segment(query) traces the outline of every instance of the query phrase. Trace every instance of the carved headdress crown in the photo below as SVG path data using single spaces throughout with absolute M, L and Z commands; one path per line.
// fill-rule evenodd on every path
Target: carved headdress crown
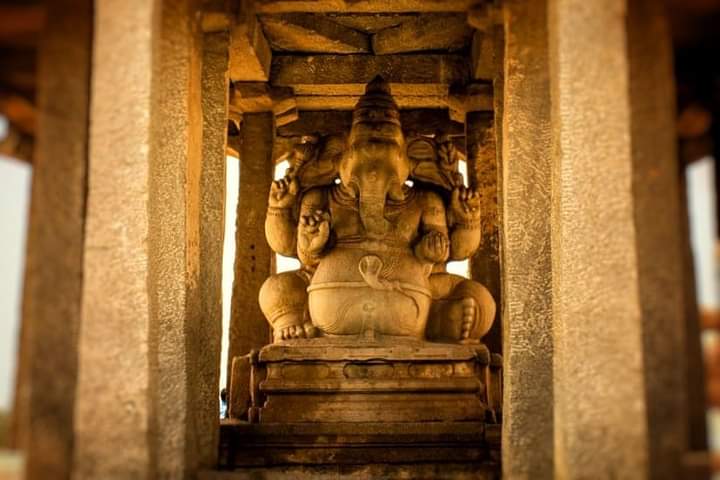
M 378 75 L 366 86 L 364 95 L 358 101 L 353 112 L 353 126 L 359 123 L 392 123 L 400 127 L 400 116 L 398 107 L 394 99 L 391 94 L 390 85 L 384 80 L 382 76 Z

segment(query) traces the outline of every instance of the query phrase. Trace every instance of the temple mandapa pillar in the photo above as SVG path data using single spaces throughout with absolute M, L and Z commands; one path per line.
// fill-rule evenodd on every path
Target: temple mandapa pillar
M 236 251 L 235 268 L 229 337 L 229 364 L 236 357 L 245 355 L 254 349 L 258 350 L 271 341 L 270 329 L 260 309 L 258 302 L 258 293 L 262 284 L 271 272 L 273 254 L 265 238 L 264 224 L 270 186 L 273 178 L 273 164 L 272 151 L 275 126 L 273 112 L 244 114 L 241 128 L 241 144 L 238 149 L 240 153 L 240 188 L 237 209 Z M 229 371 L 228 381 L 232 378 Z
M 673 138 L 669 47 L 655 40 L 664 27 L 662 13 L 645 2 L 604 1 L 591 3 L 575 1 L 505 2 L 505 92 L 503 119 L 503 220 L 505 401 L 503 440 L 504 474 L 506 478 L 646 478 L 677 478 L 685 435 L 681 376 L 683 371 L 682 292 L 671 280 L 680 278 L 679 220 L 674 147 L 657 142 L 657 131 L 665 132 L 668 143 Z M 668 217 L 658 225 L 656 214 L 661 211 Z
M 38 123 L 33 165 L 32 194 L 28 234 L 19 365 L 13 423 L 15 446 L 26 453 L 25 479 L 70 479 L 74 446 L 73 429 L 77 367 L 77 345 L 83 278 L 83 258 L 87 161 L 89 90 L 92 30 L 92 2 L 83 0 L 54 0 L 46 2 L 47 23 L 40 41 L 38 80 Z
M 224 48 L 206 37 L 208 50 L 203 54 L 198 12 L 192 2 L 156 2 L 103 0 L 96 2 L 89 173 L 84 282 L 75 429 L 76 439 L 74 478 L 186 478 L 199 468 L 214 465 L 218 417 L 217 392 L 220 341 L 219 330 L 219 266 L 204 247 L 222 248 L 222 190 L 224 182 L 224 114 L 227 90 Z

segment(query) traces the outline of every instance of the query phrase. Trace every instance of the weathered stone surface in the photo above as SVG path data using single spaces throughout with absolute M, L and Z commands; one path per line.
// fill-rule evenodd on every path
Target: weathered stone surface
M 502 197 L 503 227 L 503 334 L 504 384 L 502 448 L 504 477 L 509 479 L 554 478 L 553 461 L 553 378 L 552 267 L 550 201 L 552 147 L 549 92 L 547 12 L 543 1 L 507 0 L 505 4 L 506 59 L 505 72 L 505 90 L 512 93 L 505 97 L 503 120 L 503 193 Z
M 74 445 L 73 430 L 82 286 L 87 167 L 88 121 L 90 98 L 89 90 L 92 30 L 92 3 L 84 0 L 53 0 L 46 3 L 48 18 L 40 44 L 38 87 L 38 119 L 28 234 L 17 389 L 14 410 L 15 446 L 23 450 L 26 457 L 25 478 L 30 480 L 51 478 L 70 479 Z
M 313 472 L 313 465 L 333 464 L 338 465 L 380 463 L 418 463 L 433 462 L 441 464 L 452 462 L 465 462 L 473 464 L 484 462 L 489 469 L 499 470 L 497 460 L 499 438 L 494 432 L 496 425 L 486 425 L 481 422 L 414 422 L 392 423 L 375 421 L 358 423 L 291 423 L 287 424 L 269 423 L 254 424 L 229 420 L 222 423 L 221 430 L 221 466 L 227 469 L 266 465 L 301 464 Z
M 426 343 L 379 336 L 373 340 L 352 338 L 296 340 L 263 348 L 254 368 L 262 377 L 253 398 L 262 397 L 252 404 L 259 412 L 259 422 L 275 424 L 358 422 L 425 422 L 483 421 L 486 414 L 488 384 L 490 379 L 485 374 L 490 361 L 490 354 L 484 345 L 471 346 Z M 244 369 L 236 367 L 233 372 L 245 378 Z M 239 392 L 242 398 L 246 398 L 245 392 Z
M 200 254 L 200 242 L 208 242 L 217 223 L 217 215 L 201 222 L 200 212 L 209 213 L 210 204 L 202 205 L 199 192 L 218 181 L 212 159 L 203 173 L 202 154 L 222 148 L 221 142 L 204 150 L 203 124 L 201 99 L 202 63 L 199 17 L 190 4 L 167 2 L 155 5 L 140 1 L 121 2 L 107 1 L 96 2 L 92 117 L 90 141 L 90 176 L 86 232 L 85 271 L 75 427 L 76 443 L 74 478 L 183 478 L 211 459 L 217 421 L 206 424 L 217 388 L 208 384 L 217 378 L 217 341 L 202 343 L 207 337 L 199 333 L 218 319 L 204 317 L 200 295 L 208 294 L 207 302 L 217 300 L 217 267 L 202 263 L 209 258 Z M 123 63 L 96 60 L 118 56 Z
M 204 472 L 199 475 L 199 480 L 334 480 L 339 478 L 364 480 L 370 478 L 401 478 L 446 480 L 489 480 L 498 478 L 497 467 L 491 463 L 444 463 L 432 462 L 430 463 L 393 464 L 339 465 L 301 466 L 286 466 L 259 468 L 243 468 L 232 471 L 214 472 Z
M 273 176 L 272 149 L 273 145 L 274 125 L 272 113 L 254 113 L 245 115 L 241 129 L 242 143 L 240 150 L 240 188 L 237 213 L 235 275 L 234 279 L 230 326 L 228 358 L 244 355 L 267 344 L 271 339 L 269 328 L 263 318 L 257 300 L 259 290 L 263 282 L 271 273 L 272 252 L 265 239 L 264 222 L 268 195 Z
M 264 35 L 261 24 L 257 20 L 251 0 L 241 0 L 239 7 L 239 14 L 237 24 L 232 28 L 231 33 L 229 56 L 229 74 L 232 81 L 258 82 L 268 80 L 272 56 L 271 48 Z
M 417 19 L 417 14 L 355 14 L 328 14 L 326 17 L 335 22 L 348 27 L 368 33 L 376 33 L 390 27 L 398 26 L 406 21 Z
M 314 12 L 360 13 L 393 12 L 465 12 L 476 0 L 396 0 L 390 1 L 382 0 L 258 0 L 256 9 L 260 13 Z
M 216 464 L 218 440 L 219 385 L 222 329 L 222 250 L 225 222 L 225 174 L 227 137 L 226 132 L 229 84 L 228 71 L 228 52 L 229 36 L 227 32 L 204 34 L 201 78 L 202 94 L 202 158 L 199 191 L 199 296 L 198 329 L 194 341 L 188 345 L 196 349 L 191 355 L 196 359 L 189 369 L 197 376 L 192 382 L 198 390 L 195 396 L 197 402 L 193 406 L 199 426 L 197 436 L 198 465 L 210 468 Z
M 464 123 L 467 112 L 478 112 L 483 111 L 490 112 L 494 109 L 493 94 L 493 85 L 488 83 L 473 83 L 468 85 L 460 87 L 455 86 L 451 88 L 448 98 L 448 105 L 450 112 L 450 118 L 457 122 Z
M 471 49 L 472 75 L 475 80 L 493 80 L 496 64 L 494 60 L 495 53 L 499 47 L 494 46 L 494 33 L 491 28 L 488 32 L 480 32 L 476 31 L 473 35 Z
M 631 108 L 624 0 L 607 0 L 589 3 L 575 0 L 548 2 L 554 151 L 552 193 L 552 287 L 553 293 L 555 466 L 557 475 L 568 479 L 599 478 L 635 479 L 648 477 L 648 436 L 645 394 L 646 366 L 643 357 L 643 323 L 638 271 L 635 200 L 633 196 L 633 165 Z
M 331 110 L 329 111 L 302 111 L 297 121 L 291 123 L 278 129 L 278 135 L 286 137 L 294 136 L 342 134 L 350 130 L 352 119 L 352 111 L 343 111 Z M 464 126 L 449 119 L 447 109 L 417 109 L 415 110 L 401 110 L 399 115 L 404 132 L 412 132 L 420 134 L 434 134 L 440 131 L 450 135 L 464 135 Z
M 686 208 L 680 197 L 675 131 L 674 88 L 672 65 L 672 49 L 667 21 L 662 4 L 645 0 L 628 2 L 628 44 L 632 134 L 634 211 L 637 241 L 639 290 L 643 319 L 643 343 L 649 443 L 649 474 L 651 478 L 687 478 L 682 463 L 684 454 L 691 449 L 688 432 L 688 390 L 686 383 L 686 368 L 691 361 L 686 350 L 686 335 L 694 333 L 698 342 L 697 332 L 685 332 L 684 289 L 678 286 L 678 279 L 684 276 L 681 208 Z M 662 212 L 663 220 L 659 222 L 657 212 Z M 658 261 L 657 253 L 662 252 L 662 261 Z M 694 294 L 690 301 L 695 302 Z
M 399 53 L 436 50 L 458 51 L 467 46 L 472 35 L 472 29 L 467 23 L 465 13 L 448 13 L 423 16 L 419 16 L 411 20 L 407 20 L 396 26 L 385 29 L 372 36 L 372 51 L 377 55 L 395 54 Z
M 335 22 L 323 16 L 298 13 L 291 13 L 278 15 L 264 15 L 260 17 L 264 32 L 273 50 L 297 52 L 313 52 L 336 53 L 368 53 L 370 49 L 370 40 L 368 36 L 358 31 Z
M 296 98 L 298 109 L 311 111 L 318 110 L 352 110 L 360 98 L 360 95 L 298 95 Z M 404 95 L 395 97 L 396 102 L 401 109 L 437 109 L 446 108 L 448 104 L 448 95 Z M 460 119 L 454 118 L 453 121 L 457 121 Z M 309 88 L 314 90 L 314 86 Z
M 362 95 L 366 84 L 378 74 L 392 85 L 394 96 L 425 95 L 446 95 L 449 84 L 465 83 L 469 77 L 469 66 L 466 58 L 460 55 L 426 54 L 428 55 L 397 55 L 379 56 L 359 55 L 275 56 L 272 63 L 271 76 L 273 85 L 293 87 L 296 95 Z
M 467 115 L 466 126 L 467 161 L 469 184 L 477 190 L 480 196 L 481 225 L 482 237 L 480 247 L 470 261 L 471 278 L 485 285 L 499 304 L 501 300 L 500 249 L 500 225 L 501 221 L 499 207 L 500 181 L 498 163 L 499 159 L 496 154 L 496 137 L 493 112 L 472 112 Z M 493 352 L 501 352 L 502 342 L 500 332 L 500 321 L 496 321 L 484 341 Z

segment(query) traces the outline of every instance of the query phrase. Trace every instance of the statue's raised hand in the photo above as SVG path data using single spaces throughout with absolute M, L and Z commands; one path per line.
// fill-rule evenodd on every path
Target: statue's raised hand
M 317 210 L 309 214 L 301 216 L 298 228 L 298 248 L 308 255 L 313 256 L 319 256 L 329 239 L 330 229 L 330 216 L 327 211 Z
M 282 209 L 286 208 L 290 208 L 295 205 L 296 200 L 299 189 L 298 180 L 293 176 L 287 176 L 280 180 L 273 181 L 271 185 L 269 199 L 269 207 Z
M 475 224 L 479 222 L 480 218 L 480 195 L 475 189 L 459 186 L 454 188 L 452 192 L 450 210 L 455 223 L 464 224 Z

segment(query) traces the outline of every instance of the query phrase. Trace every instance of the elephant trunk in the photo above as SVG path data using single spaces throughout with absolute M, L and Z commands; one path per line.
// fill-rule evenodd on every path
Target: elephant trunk
M 370 172 L 359 179 L 358 185 L 359 201 L 359 212 L 362 223 L 365 228 L 367 234 L 372 237 L 384 237 L 390 230 L 392 226 L 385 217 L 384 212 L 387 199 L 387 195 L 390 188 L 390 179 L 380 178 L 376 172 Z

